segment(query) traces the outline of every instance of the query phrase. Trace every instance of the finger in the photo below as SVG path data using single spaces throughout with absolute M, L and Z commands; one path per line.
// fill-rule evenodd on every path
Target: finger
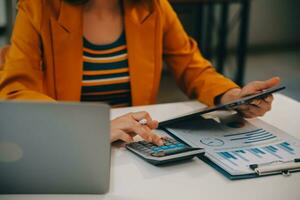
M 149 113 L 144 111 L 140 111 L 142 112 L 131 113 L 133 114 L 131 116 L 137 121 L 141 121 L 139 120 L 146 119 L 147 121 L 147 126 L 152 129 L 154 129 L 158 127 L 158 123 L 157 121 L 152 119 Z
M 137 122 L 135 120 L 135 124 L 131 127 L 131 131 L 139 135 L 145 140 L 149 142 L 156 143 L 154 144 L 160 145 L 161 143 L 158 138 L 157 140 L 157 135 L 156 135 L 153 133 L 152 133 L 150 128 L 146 126 L 141 125 Z
M 273 87 L 279 84 L 280 82 L 280 78 L 278 77 L 274 77 L 270 79 L 265 81 L 255 81 L 248 84 L 243 88 L 242 87 L 241 96 L 245 96 L 258 93 L 262 91 L 263 90 Z
M 132 137 L 128 134 L 124 132 L 120 135 L 120 139 L 125 142 L 128 143 L 133 142 L 134 141 L 133 137 Z
M 271 109 L 271 104 L 273 100 L 273 96 L 271 95 L 269 96 L 264 99 L 255 99 L 252 101 L 251 101 L 250 105 L 258 106 L 259 107 L 263 108 L 265 107 L 267 112 L 268 111 Z M 249 104 L 244 104 L 246 105 L 241 105 L 237 107 L 238 110 L 243 111 L 248 110 L 249 108 Z M 266 105 L 267 104 L 269 105 Z
M 133 117 L 138 121 L 142 119 L 146 119 L 147 123 L 146 124 L 149 128 L 154 129 L 158 127 L 158 122 L 153 120 L 150 115 L 149 113 L 145 112 L 140 112 L 133 115 Z
M 156 120 L 152 120 L 152 123 L 150 128 L 153 129 L 154 129 L 158 128 L 159 122 Z
M 111 142 L 114 142 L 118 140 L 121 140 L 127 143 L 133 142 L 134 141 L 132 136 L 131 136 L 125 132 L 119 129 L 117 130 L 113 130 L 111 133 Z
M 260 104 L 257 105 L 258 108 L 266 112 L 271 110 L 271 103 L 268 102 L 264 100 L 263 99 L 260 103 Z
M 259 116 L 263 116 L 265 113 L 267 111 L 262 108 L 258 107 L 259 106 L 248 104 L 250 105 L 246 105 L 242 108 L 244 109 L 238 109 L 238 110 L 243 116 L 247 118 L 251 118 Z
M 254 83 L 253 86 L 257 91 L 259 91 L 267 89 L 275 86 L 279 84 L 280 82 L 280 78 L 278 77 L 274 77 L 265 81 L 261 81 L 253 82 Z
M 249 118 L 254 118 L 259 116 L 263 116 L 265 112 L 262 111 L 256 106 L 249 105 L 248 107 L 249 107 L 248 109 L 241 111 L 240 111 L 243 115 L 244 117 Z
M 238 111 L 238 112 L 242 117 L 249 118 L 253 118 L 256 116 L 252 115 L 254 114 L 248 111 L 244 110 L 245 111 Z
M 144 126 L 135 121 L 130 128 L 130 132 L 134 132 L 135 134 L 139 135 L 145 140 L 149 142 L 152 142 L 151 132 L 145 129 L 145 127 L 146 127 L 148 126 Z
M 152 132 L 151 129 L 148 128 L 148 127 L 144 127 L 149 131 L 154 134 L 151 135 L 152 138 L 152 142 L 157 145 L 160 146 L 164 145 L 164 143 L 162 137 Z
M 241 105 L 236 108 L 238 111 L 245 111 L 249 109 L 249 105 L 245 104 L 243 105 Z
M 159 146 L 162 146 L 164 143 L 161 137 L 158 135 L 152 132 L 152 131 L 149 127 L 145 126 L 142 128 L 148 133 L 148 137 L 149 141 Z
M 261 99 L 255 99 L 251 101 L 250 105 L 258 106 L 263 100 Z
M 271 103 L 274 99 L 273 95 L 270 95 L 265 98 L 264 99 L 266 102 Z
M 135 132 L 125 132 L 128 134 L 133 138 L 137 135 Z
M 263 108 L 257 107 L 259 106 L 254 106 L 250 105 L 249 108 L 248 112 L 257 117 L 258 116 L 263 116 L 267 110 L 266 110 Z
M 137 112 L 131 113 L 131 116 L 137 121 L 139 121 L 145 118 L 150 118 L 150 116 L 148 112 L 144 111 L 139 111 L 141 112 Z

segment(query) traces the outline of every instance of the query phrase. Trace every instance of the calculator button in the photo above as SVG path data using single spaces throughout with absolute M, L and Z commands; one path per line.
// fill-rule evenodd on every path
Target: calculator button
M 181 143 L 179 143 L 175 146 L 180 147 L 185 147 L 185 145 Z
M 133 143 L 129 144 L 129 146 L 134 147 L 134 148 L 139 146 L 140 145 L 136 143 Z
M 152 149 L 154 151 L 158 151 L 162 150 L 160 147 L 156 147 Z
M 150 153 L 153 151 L 149 149 L 148 149 L 143 152 Z
M 145 145 L 150 144 L 148 142 L 144 141 L 140 141 L 137 143 L 143 144 L 141 145 Z
M 182 148 L 178 148 L 176 149 L 171 149 L 167 150 L 164 152 L 166 156 L 167 155 L 171 155 L 183 152 L 187 151 L 189 149 Z
M 151 154 L 152 156 L 157 157 L 161 157 L 165 156 L 165 155 L 164 151 L 158 151 L 160 152 L 155 152 Z
M 142 146 L 138 145 L 132 147 L 135 149 L 140 150 L 141 150 Z

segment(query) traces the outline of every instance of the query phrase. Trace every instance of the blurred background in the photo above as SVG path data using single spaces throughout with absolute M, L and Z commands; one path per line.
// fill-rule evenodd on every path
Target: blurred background
M 253 80 L 262 80 L 267 79 L 273 76 L 281 76 L 282 82 L 287 88 L 283 93 L 288 96 L 300 101 L 300 11 L 300 0 L 169 0 L 178 14 L 186 30 L 191 36 L 197 40 L 203 56 L 211 60 L 218 71 L 231 78 L 241 85 Z M 16 0 L 0 0 L 0 46 L 7 44 L 9 39 L 15 15 Z M 166 67 L 163 72 L 158 102 L 163 103 L 181 101 L 189 100 L 178 88 L 172 77 L 172 75 Z

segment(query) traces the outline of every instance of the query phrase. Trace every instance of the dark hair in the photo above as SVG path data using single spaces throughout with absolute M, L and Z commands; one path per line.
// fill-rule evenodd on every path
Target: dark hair
M 88 0 L 63 0 L 65 1 L 72 4 L 78 4 L 76 5 L 84 4 L 90 1 Z
M 84 4 L 89 2 L 89 0 L 63 0 L 71 4 L 80 5 Z M 137 1 L 139 0 L 134 0 Z

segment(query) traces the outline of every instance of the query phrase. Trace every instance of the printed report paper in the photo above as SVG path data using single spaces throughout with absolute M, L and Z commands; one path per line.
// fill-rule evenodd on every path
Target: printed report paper
M 220 123 L 213 119 L 205 119 L 199 116 L 199 118 L 178 123 L 168 126 L 167 130 L 193 147 L 200 147 L 205 149 L 205 155 L 211 160 L 232 175 L 254 174 L 253 170 L 249 168 L 249 165 L 254 164 L 262 164 L 277 161 L 290 161 L 300 157 L 300 141 L 294 137 L 260 120 L 254 120 L 255 124 L 240 118 L 238 123 L 242 123 L 242 127 L 235 123 L 235 121 L 229 120 Z

